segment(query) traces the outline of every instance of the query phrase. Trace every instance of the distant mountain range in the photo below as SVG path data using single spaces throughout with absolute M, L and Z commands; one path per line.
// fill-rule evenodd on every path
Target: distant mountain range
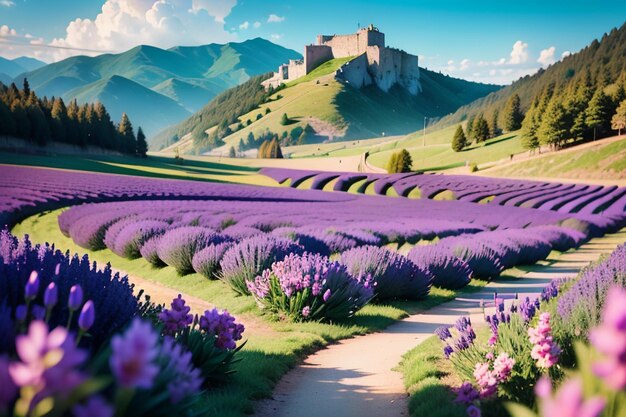
M 35 70 L 46 65 L 46 63 L 33 58 L 25 57 L 21 57 L 11 60 L 1 57 L 0 58 L 0 81 L 6 84 L 12 82 L 13 78 L 16 77 L 22 73 Z
M 302 57 L 298 53 L 261 38 L 257 38 L 239 43 L 215 44 L 192 47 L 179 46 L 166 50 L 155 47 L 142 45 L 119 54 L 106 54 L 94 57 L 76 56 L 48 65 L 42 64 L 38 66 L 32 62 L 0 60 L 0 71 L 13 80 L 0 79 L 3 83 L 12 81 L 21 84 L 26 76 L 31 87 L 40 96 L 60 96 L 66 101 L 77 99 L 79 103 L 100 101 L 105 105 L 115 120 L 119 120 L 123 112 L 127 113 L 135 127 L 140 126 L 149 137 L 159 131 L 188 117 L 221 92 L 244 82 L 253 76 L 274 70 L 283 62 Z M 23 70 L 15 69 L 16 65 L 22 66 Z

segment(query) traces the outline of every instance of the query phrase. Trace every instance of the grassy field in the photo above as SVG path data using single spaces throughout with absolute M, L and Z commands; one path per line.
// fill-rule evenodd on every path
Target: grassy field
M 181 164 L 173 158 L 154 156 L 140 158 L 109 156 L 63 156 L 31 155 L 15 153 L 0 152 L 0 164 L 11 164 L 54 168 L 124 175 L 140 176 L 157 178 L 236 183 L 275 186 L 276 182 L 265 176 L 258 174 L 258 168 L 197 159 L 190 159 L 185 157 Z
M 524 152 L 520 142 L 519 132 L 513 132 L 496 137 L 478 145 L 473 145 L 460 152 L 454 152 L 451 148 L 449 143 L 437 144 L 429 144 L 422 146 L 421 140 L 417 138 L 398 142 L 392 148 L 375 152 L 371 151 L 368 160 L 372 165 L 384 168 L 389 158 L 394 151 L 404 148 L 408 150 L 413 160 L 413 170 L 438 171 L 461 167 L 469 163 L 475 163 L 481 166 L 486 166 L 508 158 L 511 154 L 515 155 Z M 453 129 L 447 128 L 432 134 L 432 142 L 439 141 L 446 137 L 450 140 Z
M 329 343 L 357 335 L 380 330 L 407 315 L 425 310 L 455 297 L 459 292 L 434 288 L 427 300 L 416 302 L 397 302 L 387 305 L 369 304 L 352 318 L 336 324 L 314 323 L 295 323 L 273 321 L 268 317 L 260 317 L 252 297 L 237 297 L 221 281 L 209 281 L 197 274 L 181 277 L 170 267 L 156 269 L 142 259 L 130 260 L 119 257 L 108 250 L 89 251 L 75 245 L 72 240 L 62 235 L 58 227 L 57 219 L 62 209 L 29 218 L 14 228 L 12 232 L 18 235 L 29 234 L 34 243 L 52 242 L 59 249 L 81 254 L 87 253 L 91 260 L 103 265 L 110 262 L 114 268 L 144 279 L 156 282 L 207 301 L 228 310 L 244 322 L 263 322 L 262 330 L 256 331 L 254 325 L 244 336 L 249 341 L 241 353 L 242 360 L 237 366 L 237 371 L 230 383 L 213 391 L 205 399 L 205 409 L 211 411 L 212 415 L 241 417 L 253 411 L 253 400 L 269 396 L 276 381 L 307 354 Z M 482 288 L 486 283 L 482 281 L 475 281 L 461 292 L 470 292 Z
M 626 179 L 626 136 L 620 139 L 604 141 L 596 145 L 592 143 L 583 145 L 578 148 L 550 153 L 499 168 L 490 169 L 487 175 L 507 177 L 553 177 L 579 179 Z

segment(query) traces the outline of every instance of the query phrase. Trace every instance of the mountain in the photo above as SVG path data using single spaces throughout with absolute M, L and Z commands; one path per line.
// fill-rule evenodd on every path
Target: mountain
M 478 98 L 498 90 L 500 86 L 476 83 L 458 79 L 420 68 L 422 92 L 414 97 L 401 87 L 393 87 L 387 94 L 375 86 L 358 89 L 337 80 L 334 75 L 337 68 L 346 63 L 346 59 L 336 59 L 327 62 L 302 78 L 293 81 L 273 94 L 265 95 L 261 85 L 244 85 L 229 91 L 231 97 L 220 96 L 185 121 L 158 134 L 153 145 L 153 150 L 172 143 L 178 138 L 193 138 L 197 149 L 201 143 L 208 146 L 200 146 L 200 151 L 222 143 L 213 136 L 218 136 L 225 144 L 214 151 L 218 153 L 227 153 L 231 146 L 238 148 L 241 140 L 246 149 L 254 148 L 265 138 L 277 135 L 283 139 L 283 145 L 288 144 L 290 136 L 292 143 L 299 140 L 309 143 L 333 140 L 349 140 L 406 134 L 422 127 L 425 117 L 441 117 Z M 237 106 L 243 96 L 255 96 L 258 102 L 245 108 Z M 247 143 L 252 134 L 256 143 Z M 284 123 L 282 114 L 288 115 L 288 122 Z M 305 129 L 307 137 L 300 138 Z M 236 91 L 247 89 L 247 94 Z
M 441 127 L 449 126 L 481 113 L 488 117 L 497 109 L 502 110 L 510 98 L 516 94 L 520 97 L 521 107 L 525 112 L 534 100 L 544 91 L 550 89 L 559 94 L 575 87 L 579 84 L 601 84 L 607 88 L 610 94 L 617 84 L 626 85 L 626 29 L 626 22 L 619 29 L 615 28 L 598 40 L 594 40 L 586 47 L 580 51 L 564 58 L 546 69 L 542 69 L 533 75 L 523 77 L 506 87 L 490 94 L 458 109 L 452 114 L 438 122 Z
M 152 97 L 160 103 L 168 103 L 164 108 L 168 110 L 176 109 L 169 117 L 156 118 L 140 107 L 155 108 L 152 104 L 143 102 L 127 94 L 123 96 L 139 104 L 139 108 L 128 106 L 124 108 L 135 126 L 141 125 L 149 136 L 173 123 L 180 121 L 194 112 L 224 90 L 240 84 L 252 76 L 274 70 L 284 61 L 301 57 L 298 53 L 257 37 L 240 43 L 214 44 L 193 47 L 181 46 L 166 50 L 151 46 L 141 45 L 119 54 L 105 54 L 94 57 L 76 56 L 21 74 L 15 82 L 21 83 L 24 77 L 28 78 L 31 87 L 41 96 L 62 96 L 66 101 L 74 99 L 85 100 L 99 97 L 108 109 L 119 109 L 121 97 L 111 90 L 124 83 L 118 76 L 132 83 L 132 91 L 142 97 Z M 145 89 L 154 93 L 149 96 Z M 173 102 L 179 107 L 171 107 Z M 111 93 L 104 93 L 103 88 Z
M 34 70 L 46 65 L 44 62 L 28 57 L 21 57 L 11 60 L 1 57 L 0 58 L 0 82 L 7 83 L 12 82 L 12 79 L 22 73 Z

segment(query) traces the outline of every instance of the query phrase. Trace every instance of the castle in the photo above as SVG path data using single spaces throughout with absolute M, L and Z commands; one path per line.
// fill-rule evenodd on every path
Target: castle
M 385 35 L 372 25 L 359 29 L 358 33 L 347 35 L 318 35 L 316 45 L 307 45 L 304 49 L 303 59 L 297 60 L 291 60 L 286 64 L 281 65 L 271 78 L 262 83 L 266 89 L 271 86 L 275 88 L 282 84 L 299 78 L 309 73 L 320 65 L 332 59 L 350 57 L 355 57 L 340 67 L 335 74 L 336 79 L 358 88 L 374 84 L 383 91 L 388 92 L 391 87 L 397 84 L 406 89 L 410 94 L 415 95 L 421 92 L 420 76 L 418 65 L 418 57 L 397 49 L 385 47 Z

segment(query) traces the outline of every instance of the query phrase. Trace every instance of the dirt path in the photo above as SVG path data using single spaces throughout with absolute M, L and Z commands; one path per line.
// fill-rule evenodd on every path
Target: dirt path
M 503 293 L 518 293 L 523 296 L 540 292 L 543 287 L 553 279 L 576 276 L 580 269 L 603 254 L 609 253 L 626 240 L 626 228 L 619 233 L 592 240 L 574 252 L 564 254 L 547 266 L 538 266 L 519 279 L 493 282 L 478 293 L 446 303 L 423 314 L 414 315 L 391 326 L 382 332 L 353 338 L 328 347 L 308 357 L 305 362 L 286 375 L 278 384 L 271 399 L 258 403 L 256 417 L 314 417 L 322 416 L 361 417 L 391 417 L 408 415 L 407 399 L 401 374 L 391 370 L 400 362 L 402 355 L 432 335 L 437 326 L 453 324 L 459 316 L 470 315 L 475 323 L 483 323 L 483 313 L 476 300 L 493 298 L 494 290 Z

